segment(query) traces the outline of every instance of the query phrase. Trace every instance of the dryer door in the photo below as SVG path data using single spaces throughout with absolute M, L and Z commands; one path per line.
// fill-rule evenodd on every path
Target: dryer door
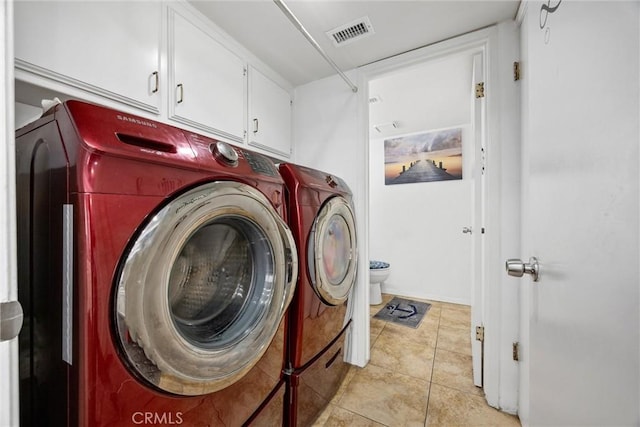
M 313 288 L 321 299 L 326 303 L 332 305 L 339 305 L 346 301 L 350 291 L 356 279 L 357 269 L 357 250 L 355 222 L 353 212 L 348 202 L 343 197 L 337 196 L 328 200 L 322 207 L 315 220 L 309 237 L 307 250 L 309 274 Z
M 213 182 L 196 188 L 181 195 L 162 208 L 142 229 L 122 262 L 115 295 L 115 312 L 117 333 L 131 368 L 147 381 L 163 391 L 183 395 L 198 395 L 217 391 L 239 380 L 258 362 L 271 342 L 291 300 L 297 275 L 297 256 L 294 242 L 289 229 L 266 198 L 252 187 L 237 182 Z

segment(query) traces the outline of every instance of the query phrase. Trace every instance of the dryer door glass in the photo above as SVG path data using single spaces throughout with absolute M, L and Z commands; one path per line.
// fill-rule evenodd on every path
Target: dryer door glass
M 357 253 L 355 223 L 354 216 L 349 204 L 343 197 L 337 196 L 326 201 L 317 216 L 311 231 L 308 244 L 308 267 L 312 285 L 320 298 L 327 304 L 336 305 L 343 303 L 347 298 L 356 278 L 357 270 Z
M 351 260 L 351 233 L 347 224 L 343 216 L 339 215 L 333 215 L 328 220 L 326 226 L 326 232 L 321 236 L 322 258 L 323 262 L 322 267 L 330 284 L 335 286 L 341 284 L 346 278 Z
M 195 395 L 217 391 L 239 380 L 260 360 L 274 336 L 292 297 L 297 271 L 296 251 L 291 233 L 270 203 L 261 193 L 246 185 L 232 182 L 215 182 L 198 187 L 174 199 L 160 210 L 142 229 L 123 260 L 115 298 L 117 332 L 130 367 L 155 387 L 174 394 Z

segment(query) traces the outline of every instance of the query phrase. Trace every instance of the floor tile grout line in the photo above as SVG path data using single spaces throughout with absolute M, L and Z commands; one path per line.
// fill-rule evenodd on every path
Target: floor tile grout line
M 438 321 L 436 331 L 436 337 L 433 349 L 433 357 L 432 361 L 431 374 L 429 380 L 429 392 L 427 398 L 425 416 L 423 425 L 426 426 L 428 418 L 429 410 L 429 403 L 431 395 L 433 382 L 433 378 L 435 366 L 435 361 L 437 349 L 438 340 L 442 310 L 439 310 Z
M 471 397 L 479 398 L 484 399 L 482 395 L 478 395 L 468 391 L 463 390 L 444 384 L 439 383 L 435 382 L 437 383 L 430 383 L 432 384 L 436 384 L 437 386 L 446 388 L 453 391 L 467 395 Z
M 364 418 L 374 423 L 379 424 L 386 427 L 390 427 L 388 425 L 375 420 L 368 417 L 364 415 L 359 413 L 343 407 L 338 407 L 341 409 L 357 416 L 360 417 Z M 328 421 L 328 419 L 325 423 L 325 427 L 327 425 Z
M 416 329 L 423 329 L 430 332 L 427 334 L 432 336 L 433 330 L 435 334 L 434 346 L 430 349 L 433 353 L 430 376 L 422 380 L 428 383 L 429 390 L 427 395 L 426 408 L 424 415 L 424 421 L 423 425 L 426 426 L 429 416 L 429 410 L 434 411 L 438 408 L 430 408 L 430 404 L 435 404 L 436 400 L 431 401 L 435 375 L 435 364 L 436 354 L 441 350 L 461 354 L 457 348 L 452 350 L 441 348 L 445 343 L 445 335 L 440 336 L 444 329 L 458 329 L 463 330 L 459 323 L 455 325 L 448 324 L 451 320 L 447 314 L 443 319 L 443 312 L 446 307 L 439 307 L 435 306 L 432 308 L 439 308 L 437 316 L 433 316 L 435 322 L 427 326 L 423 321 Z M 339 400 L 333 404 L 335 408 L 339 408 L 350 413 L 364 418 L 369 421 L 385 426 L 386 424 L 374 420 L 363 414 L 358 413 L 346 408 L 339 404 L 347 394 L 346 387 Z M 377 333 L 371 341 L 370 348 L 371 350 L 386 330 L 392 332 L 391 323 L 384 322 Z M 451 387 L 447 385 L 437 384 L 453 391 L 460 392 L 471 397 L 479 397 L 462 390 Z M 370 320 L 372 319 L 375 314 L 370 314 Z M 383 365 L 378 367 L 388 370 Z M 349 383 L 355 378 L 351 376 Z M 412 375 L 408 373 L 403 375 L 408 376 Z M 435 310 L 430 312 L 435 315 Z M 326 420 L 324 426 L 328 425 Z
M 366 419 L 372 422 L 380 425 L 386 427 L 390 427 L 388 425 L 370 418 L 362 414 L 353 411 L 338 404 L 342 401 L 342 400 L 347 392 L 347 389 L 345 389 L 340 398 L 334 405 L 336 407 L 355 415 Z M 377 334 L 374 342 L 370 342 L 370 349 L 372 349 L 375 343 L 381 335 L 385 329 L 388 323 L 386 321 L 380 330 L 381 331 Z M 349 382 L 353 381 L 355 375 L 349 379 Z M 323 425 L 329 427 L 331 426 L 327 426 L 328 420 Z M 371 364 L 370 359 L 367 365 Z M 388 368 L 380 367 L 383 369 L 387 369 Z M 366 366 L 363 368 L 361 369 L 366 369 Z M 374 316 L 370 316 L 370 320 L 371 318 Z M 348 384 L 345 386 L 348 387 Z
M 449 352 L 464 355 L 468 355 L 466 352 L 460 353 L 458 346 L 452 346 L 453 350 L 441 347 L 456 343 L 450 342 L 448 335 L 452 328 L 446 323 L 451 320 L 446 314 L 443 318 L 441 308 L 437 316 L 433 316 L 434 322 L 427 326 L 428 332 L 426 335 L 420 334 L 413 339 L 419 339 L 422 344 L 428 346 L 433 353 L 430 376 L 424 379 L 418 377 L 414 377 L 426 382 L 429 389 L 427 395 L 423 426 L 427 426 L 430 413 L 432 411 L 432 421 L 438 421 L 440 406 L 447 404 L 439 402 L 438 395 L 432 397 L 433 385 L 458 393 L 479 402 L 486 402 L 482 396 L 455 387 L 451 387 L 449 383 L 442 384 L 442 380 L 437 383 L 432 382 L 439 377 L 435 375 L 436 354 L 443 352 Z M 382 426 L 389 427 L 388 424 L 369 418 L 366 414 L 362 414 L 346 408 L 336 402 L 335 401 L 332 413 L 338 408 L 349 413 L 373 423 L 377 423 Z M 395 328 L 391 326 L 393 324 L 384 322 L 371 342 L 371 349 L 385 331 L 388 330 L 393 333 Z M 339 402 L 348 394 L 346 388 L 340 397 Z M 328 418 L 324 422 L 323 427 L 329 427 Z M 426 325 L 422 324 L 416 329 L 424 329 Z M 412 374 L 399 372 L 405 376 L 413 376 Z M 387 370 L 390 368 L 376 365 L 380 368 Z M 353 381 L 356 376 L 351 376 L 349 382 Z M 433 341 L 433 346 L 428 344 Z M 447 331 L 444 335 L 440 333 Z

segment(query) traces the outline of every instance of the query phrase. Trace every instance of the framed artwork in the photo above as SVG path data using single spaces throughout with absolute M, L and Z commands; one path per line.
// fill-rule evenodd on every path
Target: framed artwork
M 423 182 L 429 182 L 462 179 L 462 127 L 435 131 L 391 138 L 384 141 L 385 184 L 390 185 Z

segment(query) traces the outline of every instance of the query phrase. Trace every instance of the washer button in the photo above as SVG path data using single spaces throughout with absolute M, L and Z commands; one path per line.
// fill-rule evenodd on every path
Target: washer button
M 238 155 L 234 148 L 229 144 L 221 141 L 217 141 L 217 142 L 210 145 L 210 150 L 216 159 L 220 161 L 225 164 L 232 166 L 237 166 L 238 162 Z

